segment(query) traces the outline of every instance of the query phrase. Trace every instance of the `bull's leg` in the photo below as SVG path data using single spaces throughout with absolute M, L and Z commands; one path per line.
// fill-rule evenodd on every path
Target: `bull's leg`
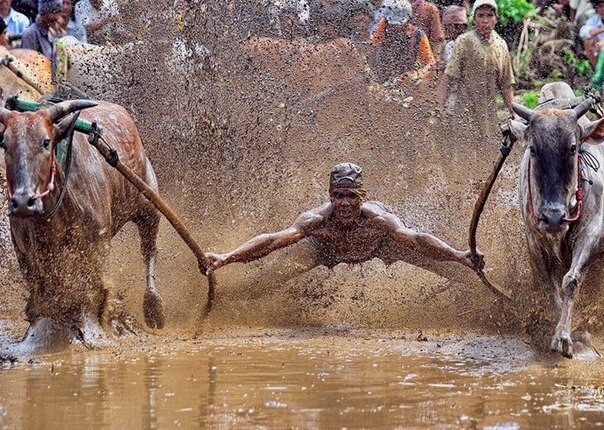
M 141 240 L 141 251 L 143 255 L 147 271 L 147 287 L 144 296 L 143 306 L 145 322 L 149 328 L 163 328 L 165 324 L 165 318 L 163 301 L 156 287 L 155 280 L 155 261 L 157 253 L 156 241 L 158 233 L 160 216 L 156 211 L 152 211 L 140 217 L 135 221 L 138 227 Z
M 555 333 L 551 343 L 551 349 L 559 352 L 564 356 L 568 358 L 573 358 L 573 345 L 571 336 L 572 328 L 572 313 L 574 302 L 574 298 L 578 291 L 587 273 L 589 263 L 597 242 L 597 234 L 586 238 L 586 243 L 575 252 L 570 269 L 565 275 L 562 281 L 562 292 L 563 296 L 561 316 L 557 325 Z
M 140 213 L 134 220 L 138 228 L 141 241 L 141 251 L 145 261 L 147 272 L 147 287 L 144 296 L 143 306 L 145 322 L 149 328 L 163 328 L 165 324 L 165 317 L 163 301 L 156 287 L 155 280 L 155 260 L 157 253 L 157 247 L 156 243 L 159 229 L 160 215 L 158 210 L 147 200 L 141 196 L 141 209 Z M 152 167 L 147 160 L 146 177 L 146 182 L 153 188 L 157 190 L 157 182 Z
M 559 320 L 562 310 L 562 293 L 559 280 L 560 272 L 560 268 L 553 264 L 551 258 L 543 258 L 541 249 L 536 251 L 529 245 L 529 251 L 531 255 L 530 261 L 532 272 L 537 279 L 536 280 L 542 287 L 550 302 L 548 310 L 548 315 L 555 321 Z
M 123 305 L 118 297 L 114 286 L 107 271 L 107 264 L 111 247 L 111 239 L 105 236 L 99 239 L 94 250 L 80 264 L 86 269 L 87 299 L 81 303 L 81 316 L 79 326 L 81 340 L 87 343 L 95 343 L 103 339 L 105 332 L 109 333 L 112 329 L 114 334 L 122 334 L 117 325 L 122 312 Z

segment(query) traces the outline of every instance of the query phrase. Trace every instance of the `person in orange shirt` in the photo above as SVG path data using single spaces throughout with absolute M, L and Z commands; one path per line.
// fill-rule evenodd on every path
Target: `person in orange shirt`
M 429 76 L 431 70 L 436 63 L 429 40 L 424 31 L 414 26 L 410 22 L 412 11 L 411 4 L 406 0 L 384 0 L 379 11 L 380 19 L 371 37 L 371 42 L 375 49 L 374 70 L 378 81 L 382 83 L 391 79 L 405 77 L 415 80 L 420 80 Z
M 445 36 L 441 22 L 439 9 L 433 4 L 426 0 L 412 0 L 412 6 L 413 10 L 412 17 L 412 24 L 425 32 L 431 45 L 435 57 L 440 58 L 442 52 L 443 44 Z

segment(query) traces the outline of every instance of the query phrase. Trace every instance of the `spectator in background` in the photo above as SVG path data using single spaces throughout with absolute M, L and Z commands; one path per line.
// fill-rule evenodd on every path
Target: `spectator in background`
M 352 3 L 350 11 L 350 15 L 349 34 L 346 36 L 354 43 L 368 43 L 370 38 L 369 28 L 374 18 L 375 8 L 371 0 L 352 0 Z
M 63 19 L 66 24 L 65 31 L 65 35 L 73 36 L 79 41 L 83 43 L 87 43 L 87 36 L 85 27 L 83 26 L 81 22 L 76 22 L 75 19 L 74 3 L 77 4 L 77 0 L 63 0 Z
M 476 140 L 484 141 L 495 136 L 499 131 L 497 127 L 497 93 L 501 94 L 508 110 L 512 115 L 512 86 L 515 82 L 509 51 L 506 43 L 494 30 L 498 17 L 496 0 L 476 0 L 473 7 L 474 29 L 459 36 L 455 43 L 451 58 L 446 67 L 442 82 L 441 103 L 447 115 L 458 116 L 466 129 L 475 130 L 478 136 L 474 136 Z
M 8 45 L 8 36 L 7 27 L 6 23 L 2 20 L 0 20 L 0 46 L 5 47 Z
M 570 0 L 569 4 L 570 8 L 570 19 L 574 24 L 578 31 L 586 22 L 588 18 L 596 14 L 595 10 L 590 0 Z
M 50 60 L 53 73 L 53 76 L 56 68 L 56 49 L 55 40 L 62 35 L 65 24 L 63 18 L 63 7 L 62 0 L 38 0 L 38 16 L 35 22 L 27 28 L 23 34 L 21 44 L 21 48 L 34 50 L 41 53 Z
M 445 65 L 449 62 L 453 51 L 455 41 L 459 36 L 467 31 L 468 27 L 467 10 L 462 6 L 456 6 L 452 5 L 444 8 L 442 21 L 444 28 L 445 36 L 447 41 L 443 53 L 443 61 Z
M 603 0 L 591 0 L 596 13 L 588 18 L 583 26 L 579 30 L 579 36 L 583 42 L 585 53 L 590 62 L 595 66 L 602 46 L 604 46 L 604 25 L 601 17 L 604 16 L 603 5 Z
M 571 21 L 570 17 L 571 15 L 570 0 L 558 0 L 551 3 L 548 7 L 544 7 L 542 12 L 538 8 L 538 13 L 545 13 L 546 10 L 553 10 L 556 16 L 558 16 L 568 21 Z
M 374 6 L 370 0 L 336 0 L 331 3 L 326 5 L 321 8 L 319 21 L 320 25 L 319 31 L 322 39 L 332 39 L 340 37 L 346 38 L 354 44 L 369 42 L 369 27 L 373 19 L 374 11 Z
M 120 15 L 117 3 L 113 0 L 80 0 L 75 6 L 75 21 L 78 26 L 81 25 L 86 29 L 87 38 L 90 43 L 102 45 L 109 41 L 113 41 L 116 33 L 122 34 L 125 32 L 119 26 Z
M 424 31 L 430 43 L 433 53 L 436 58 L 440 58 L 442 53 L 444 34 L 441 23 L 440 12 L 435 5 L 426 0 L 411 0 L 413 10 L 411 22 L 415 27 Z
M 429 41 L 424 31 L 415 27 L 410 23 L 412 11 L 412 5 L 406 0 L 385 0 L 382 4 L 381 10 L 382 16 L 371 38 L 375 51 L 375 56 L 372 61 L 377 80 L 381 83 L 393 79 L 408 78 L 414 81 L 424 79 L 429 75 L 431 68 L 436 64 Z
M 586 54 L 595 67 L 594 74 L 592 78 L 592 84 L 595 89 L 602 90 L 602 83 L 604 79 L 604 49 L 604 25 L 603 21 L 604 13 L 604 0 L 593 0 L 593 4 L 595 8 L 596 14 L 590 17 L 581 28 L 579 34 L 584 41 Z
M 5 23 L 7 28 L 6 29 L 9 34 L 22 34 L 25 30 L 30 24 L 29 18 L 23 14 L 18 12 L 13 9 L 12 4 L 12 0 L 0 0 L 0 15 Z
M 594 67 L 597 60 L 597 50 L 594 49 L 594 46 L 589 43 L 584 43 L 583 39 L 580 36 L 580 30 L 586 22 L 588 18 L 595 15 L 595 9 L 592 7 L 591 0 L 570 0 L 569 5 L 570 9 L 569 20 L 573 23 L 574 47 L 575 52 L 578 56 L 585 55 Z

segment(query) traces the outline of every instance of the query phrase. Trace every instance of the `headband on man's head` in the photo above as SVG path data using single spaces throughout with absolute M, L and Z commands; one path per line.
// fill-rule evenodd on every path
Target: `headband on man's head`
M 329 190 L 330 194 L 337 189 L 348 189 L 362 199 L 366 196 L 366 191 L 363 187 L 362 176 L 362 168 L 354 163 L 346 162 L 334 166 L 330 174 L 330 179 Z

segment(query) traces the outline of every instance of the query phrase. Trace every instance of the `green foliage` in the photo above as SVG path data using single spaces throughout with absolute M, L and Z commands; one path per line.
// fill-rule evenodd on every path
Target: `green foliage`
M 517 24 L 525 18 L 531 16 L 535 16 L 535 7 L 529 2 L 525 0 L 496 0 L 498 8 L 498 13 L 499 17 L 498 22 L 503 28 L 509 24 Z
M 548 80 L 551 82 L 552 81 L 557 81 L 564 80 L 564 78 L 563 74 L 561 70 L 552 70 L 548 76 Z
M 532 91 L 523 94 L 523 101 L 525 106 L 531 109 L 533 109 L 537 106 L 539 97 L 537 92 Z
M 572 52 L 568 50 L 564 50 L 564 58 L 567 63 L 574 67 L 577 72 L 581 75 L 585 76 L 590 75 L 592 70 L 591 65 L 587 59 L 578 60 Z

